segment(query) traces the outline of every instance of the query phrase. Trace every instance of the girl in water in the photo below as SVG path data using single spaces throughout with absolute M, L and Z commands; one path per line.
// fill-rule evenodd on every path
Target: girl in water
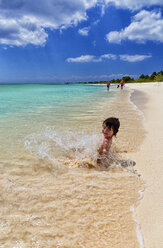
M 98 161 L 97 159 L 97 163 L 101 163 L 103 164 L 107 163 L 108 155 L 109 157 L 109 151 L 112 143 L 112 139 L 114 135 L 115 137 L 119 129 L 120 125 L 119 119 L 114 117 L 111 117 L 104 120 L 102 127 L 103 138 L 103 142 L 101 146 L 100 146 L 98 150 L 99 156 L 100 154 Z

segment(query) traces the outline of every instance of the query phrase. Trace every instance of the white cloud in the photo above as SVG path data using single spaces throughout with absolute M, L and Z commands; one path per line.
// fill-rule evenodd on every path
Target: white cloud
M 129 9 L 132 11 L 140 10 L 141 9 L 145 7 L 150 7 L 155 5 L 162 6 L 163 6 L 163 1 L 161 0 L 129 0 L 102 0 L 97 3 L 100 5 L 101 5 L 101 11 L 102 17 L 105 13 L 105 11 L 108 6 L 113 5 L 118 8 Z
M 82 63 L 94 61 L 95 57 L 96 56 L 88 55 L 82 55 L 82 56 L 74 58 L 69 58 L 68 57 L 67 62 L 75 62 Z
M 80 22 L 87 19 L 87 9 L 97 6 L 102 7 L 103 11 L 106 9 L 109 4 L 113 4 L 118 7 L 123 8 L 136 9 L 140 8 L 144 6 L 150 6 L 156 4 L 163 5 L 163 0 L 139 0 L 135 1 L 131 0 L 68 0 L 25 0 L 0 0 L 0 44 L 3 44 L 13 46 L 24 46 L 28 44 L 39 45 L 44 45 L 48 37 L 47 29 L 52 29 L 50 30 L 58 29 L 62 30 L 63 29 L 73 25 L 76 25 Z M 113 36 L 120 37 L 117 33 L 115 34 L 110 34 L 110 40 L 115 42 L 115 38 Z M 80 30 L 79 33 L 83 35 L 87 35 L 90 30 Z M 121 40 L 121 37 L 118 39 Z
M 26 45 L 30 43 L 36 45 L 42 45 L 45 43 L 47 36 L 47 35 L 43 28 L 30 20 L 29 19 L 28 17 L 24 17 L 17 22 L 17 21 L 12 18 L 8 18 L 8 19 L 6 22 L 1 16 L 0 19 L 0 43 L 3 44 L 13 46 L 13 45 L 17 46 Z
M 83 55 L 79 57 L 73 58 L 69 58 L 66 60 L 67 62 L 76 63 L 94 62 L 102 62 L 108 60 L 115 60 L 119 58 L 124 61 L 131 62 L 135 62 L 142 61 L 144 60 L 152 57 L 152 55 L 142 55 L 138 54 L 134 55 L 123 54 L 119 55 L 111 54 L 103 54 L 103 55 L 96 57 L 98 56 L 90 55 Z
M 142 61 L 148 58 L 151 58 L 153 56 L 149 55 L 131 55 L 123 54 L 125 55 L 120 55 L 120 59 L 124 61 L 131 62 L 135 62 Z
M 161 0 L 134 0 L 136 1 L 132 0 L 104 0 L 104 7 L 105 9 L 105 5 L 113 4 L 114 5 L 117 7 L 121 8 L 125 8 L 133 10 L 137 10 L 142 8 L 145 7 L 149 7 L 153 5 L 163 5 L 163 1 Z
M 114 59 L 115 61 L 116 55 L 110 54 L 106 54 L 104 55 L 99 56 L 89 55 L 82 55 L 79 57 L 73 58 L 69 58 L 65 61 L 69 62 L 78 63 L 93 62 L 101 62 L 107 59 Z
M 144 42 L 147 40 L 163 42 L 163 20 L 161 16 L 161 12 L 143 10 L 134 16 L 132 21 L 130 25 L 124 29 L 123 29 L 119 32 L 115 31 L 108 33 L 106 37 L 109 42 L 115 43 L 119 43 L 123 40 L 135 40 L 138 42 Z
M 97 56 L 99 57 L 92 55 L 83 55 L 79 57 L 73 58 L 69 58 L 65 61 L 70 62 L 84 63 L 87 62 L 102 62 L 103 60 L 110 59 L 114 60 L 118 57 L 116 55 L 112 54 L 103 54 L 105 55 Z
M 103 59 L 113 59 L 114 60 L 118 57 L 114 54 L 104 54 L 103 56 L 102 54 L 100 58 Z
M 30 0 L 26 1 L 22 0 L 14 0 L 10 1 L 2 0 L 0 2 L 0 44 L 12 45 L 19 46 L 24 46 L 28 44 L 39 45 L 44 45 L 46 41 L 48 36 L 46 28 L 53 29 L 63 29 L 73 25 L 76 25 L 83 20 L 87 20 L 87 15 L 86 11 L 97 4 L 98 0 L 61 0 Z
M 98 19 L 91 24 L 94 26 L 95 26 L 99 24 L 100 22 L 100 20 Z
M 91 26 L 89 26 L 87 27 L 82 28 L 78 30 L 78 33 L 83 36 L 88 36 L 89 31 L 90 31 L 92 25 L 93 26 L 99 25 L 97 24 L 101 21 L 98 19 L 96 21 L 92 22 Z
M 88 36 L 88 33 L 90 29 L 89 27 L 85 27 L 83 28 L 78 30 L 78 33 L 83 36 Z

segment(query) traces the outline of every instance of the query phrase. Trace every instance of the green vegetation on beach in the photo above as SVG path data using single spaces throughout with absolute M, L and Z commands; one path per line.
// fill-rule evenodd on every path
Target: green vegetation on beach
M 115 79 L 109 80 L 111 84 L 118 84 L 123 80 L 126 82 L 124 83 L 129 83 L 146 82 L 163 82 L 163 71 L 161 71 L 157 73 L 155 72 L 154 72 L 150 75 L 151 76 L 142 74 L 138 77 L 140 78 L 135 79 L 130 77 L 131 76 L 125 76 L 120 79 Z M 108 82 L 106 81 L 92 81 L 88 82 L 81 82 L 69 83 L 65 83 L 68 84 L 105 84 Z

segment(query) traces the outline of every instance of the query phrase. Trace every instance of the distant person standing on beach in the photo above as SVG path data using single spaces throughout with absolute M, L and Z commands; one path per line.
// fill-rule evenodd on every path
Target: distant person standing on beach
M 121 80 L 121 89 L 123 89 L 124 84 L 124 80 Z
M 110 81 L 108 81 L 107 84 L 107 89 L 109 90 L 110 85 Z

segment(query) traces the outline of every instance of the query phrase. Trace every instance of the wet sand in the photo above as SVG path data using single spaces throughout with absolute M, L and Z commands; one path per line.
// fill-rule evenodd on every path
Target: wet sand
M 129 88 L 134 90 L 133 94 L 131 95 L 131 99 L 136 105 L 144 114 L 144 126 L 147 132 L 146 137 L 143 144 L 138 151 L 130 154 L 130 155 L 136 162 L 136 167 L 138 171 L 142 176 L 146 184 L 146 187 L 143 198 L 136 210 L 137 214 L 137 218 L 141 224 L 141 230 L 143 237 L 144 241 L 141 241 L 142 247 L 149 248 L 159 248 L 163 247 L 163 204 L 163 151 L 162 153 L 163 145 L 163 102 L 163 83 L 141 83 L 137 84 L 126 84 L 126 88 Z
M 136 166 L 122 167 L 116 163 L 118 158 L 122 159 L 126 154 L 126 159 L 134 159 L 129 153 L 136 153 L 143 142 L 144 138 L 144 129 L 142 125 L 142 116 L 130 100 L 130 89 L 126 87 L 122 92 L 119 88 L 116 97 L 109 99 L 111 96 L 111 92 L 102 92 L 107 94 L 105 101 L 100 98 L 97 105 L 97 98 L 92 98 L 94 105 L 90 108 L 91 114 L 84 109 L 75 108 L 69 112 L 70 118 L 65 126 L 61 130 L 55 126 L 51 127 L 47 126 L 41 129 L 37 126 L 31 125 L 25 115 L 16 121 L 16 129 L 13 128 L 13 136 L 5 139 L 5 132 L 1 135 L 1 142 L 4 148 L 3 139 L 8 149 L 8 153 L 1 151 L 0 158 L 0 211 L 0 247 L 7 248 L 13 247 L 52 248 L 140 248 L 140 240 L 136 237 L 142 237 L 135 213 L 135 209 L 140 199 L 140 193 L 144 186 L 144 182 L 135 171 Z M 110 116 L 115 116 L 119 118 L 121 123 L 120 129 L 116 137 L 114 137 L 112 148 L 117 157 L 114 164 L 114 156 L 112 156 L 113 162 L 112 167 L 106 168 L 89 169 L 83 165 L 82 159 L 91 159 L 96 162 L 98 142 L 98 137 L 101 138 L 101 121 Z M 47 114 L 49 107 L 41 113 L 34 111 L 38 124 L 43 117 L 44 111 L 49 123 L 53 123 L 55 119 L 55 115 Z M 80 168 L 76 167 L 76 161 L 67 161 L 67 154 L 74 155 Z M 25 135 L 25 124 L 28 123 L 28 128 L 29 135 Z M 5 125 L 4 129 L 7 133 L 9 128 Z M 13 146 L 10 144 L 15 144 L 15 140 L 20 142 Z M 60 108 L 61 116 L 64 115 Z M 82 148 L 83 153 L 77 148 Z M 72 114 L 74 117 L 74 123 L 72 120 Z M 6 123 L 14 123 L 13 120 Z M 132 134 L 137 131 L 137 135 Z M 76 109 L 77 113 L 78 118 L 76 118 Z M 42 122 L 40 126 L 46 123 Z M 79 130 L 84 132 L 78 133 Z M 67 129 L 71 126 L 71 130 Z

